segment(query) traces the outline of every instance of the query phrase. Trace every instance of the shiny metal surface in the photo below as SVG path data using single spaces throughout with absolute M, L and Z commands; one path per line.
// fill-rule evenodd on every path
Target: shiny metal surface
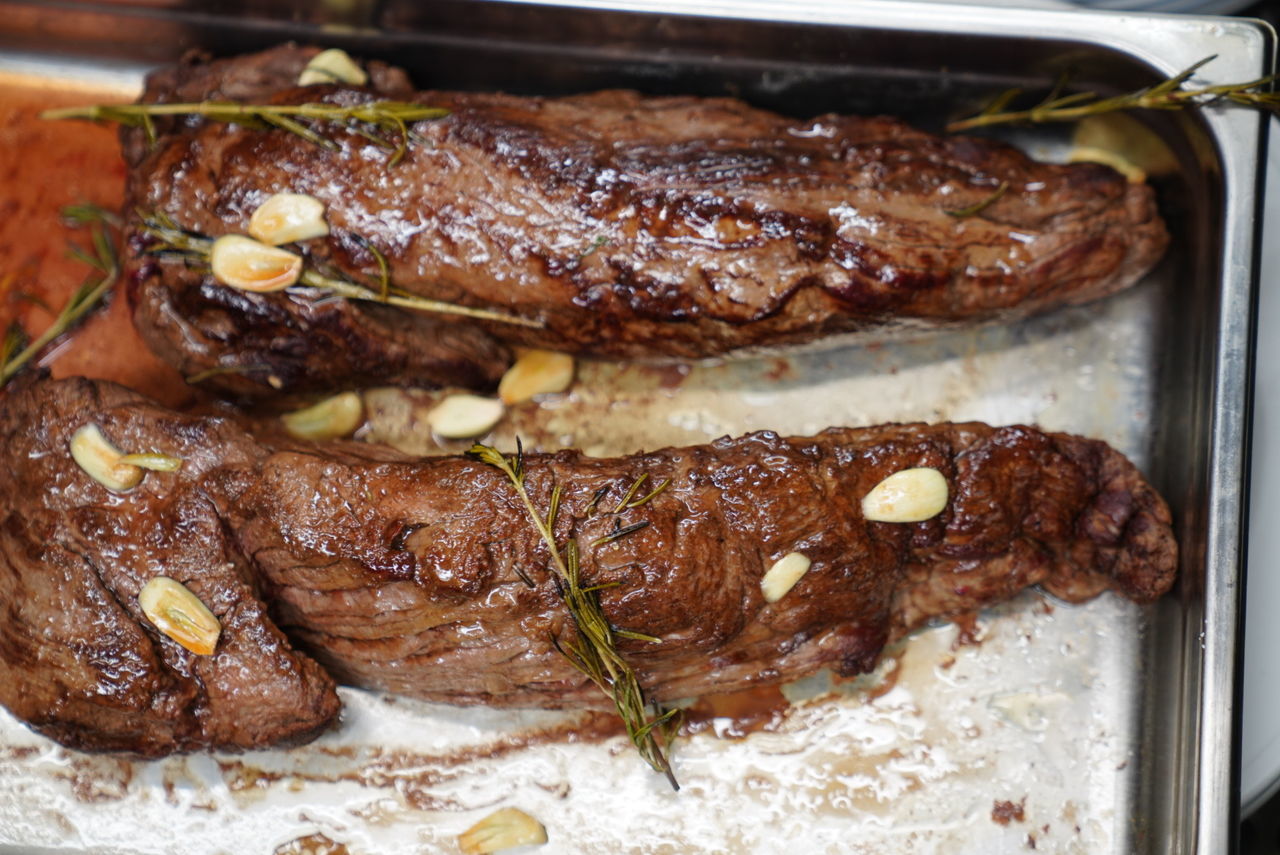
M 854 424 L 907 418 L 1026 420 L 1106 438 L 1132 456 L 1171 500 L 1184 559 L 1178 591 L 1148 614 L 1107 601 L 1039 622 L 1029 601 L 1000 616 L 1051 647 L 1084 637 L 1074 657 L 1037 659 L 1035 667 L 1060 668 L 1079 689 L 1049 732 L 1066 743 L 1099 737 L 1088 725 L 1098 713 L 1111 743 L 1063 763 L 1109 803 L 1092 814 L 1104 828 L 1081 851 L 1225 853 L 1236 830 L 1234 750 L 1251 343 L 1259 164 L 1265 124 L 1245 110 L 1207 110 L 1197 114 L 1141 116 L 1175 169 L 1148 164 L 1176 239 L 1171 258 L 1139 289 L 1112 301 L 1002 330 L 981 330 L 872 352 L 844 350 L 784 359 L 785 371 L 765 361 L 695 366 L 676 384 L 623 367 L 593 367 L 568 404 L 507 428 L 604 452 L 759 428 L 808 433 L 836 420 Z M 1151 84 L 1211 54 L 1219 56 L 1196 79 L 1207 84 L 1255 78 L 1271 68 L 1273 40 L 1268 30 L 1251 22 L 868 2 L 578 0 L 552 5 L 386 0 L 326 30 L 291 6 L 262 7 L 252 18 L 233 18 L 190 4 L 0 2 L 0 42 L 11 65 L 34 53 L 36 66 L 69 74 L 170 60 L 189 47 L 247 51 L 288 37 L 337 44 L 407 65 L 425 85 L 554 93 L 623 84 L 655 92 L 733 93 L 784 112 L 892 112 L 934 129 L 947 117 L 972 112 L 1007 85 L 1046 89 L 1063 70 L 1081 87 L 1117 92 Z M 997 622 L 981 653 L 962 652 L 960 667 L 976 681 L 1001 682 L 1001 698 L 1054 698 L 1033 672 L 1017 683 L 1018 633 Z M 936 636 L 926 635 L 906 657 L 912 703 L 925 705 L 937 676 Z M 1072 145 L 1068 130 L 1051 127 L 1007 135 L 1039 157 L 1061 158 Z M 696 770 L 727 763 L 733 752 L 700 743 L 689 755 Z M 984 745 L 971 757 L 1022 782 L 997 744 Z M 834 707 L 845 722 L 874 726 L 863 698 Z M 1002 779 L 977 777 L 952 792 L 939 783 L 931 795 L 964 798 Z M 382 722 L 378 703 L 353 700 L 358 729 Z M 448 730 L 462 728 L 454 713 L 413 708 Z M 1124 765 L 1100 785 L 1085 771 L 1105 763 Z M 920 851 L 946 851 L 970 837 L 939 837 Z M 679 805 L 642 787 L 627 797 L 660 799 L 665 811 Z M 918 777 L 926 789 L 944 773 L 936 763 Z M 898 821 L 928 824 L 908 803 Z M 150 767 L 136 777 L 144 784 L 170 773 Z M 217 793 L 217 775 L 195 760 L 208 784 Z M 988 722 L 993 731 L 1010 716 L 1006 708 Z M 983 843 L 1009 846 L 1013 838 L 988 836 Z M 481 715 L 497 731 L 511 723 Z M 284 769 L 302 760 L 273 757 Z M 1069 785 L 1043 795 L 1062 799 Z M 387 411 L 405 403 L 391 395 Z

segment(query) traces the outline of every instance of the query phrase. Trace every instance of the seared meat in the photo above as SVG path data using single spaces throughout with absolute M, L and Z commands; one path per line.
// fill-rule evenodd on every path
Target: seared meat
M 280 629 L 342 682 L 452 703 L 558 707 L 600 703 L 604 698 L 554 649 L 552 638 L 571 639 L 574 629 L 548 572 L 549 554 L 503 472 L 465 457 L 407 460 L 389 451 L 349 443 L 320 445 L 251 438 L 235 421 L 174 414 L 119 386 L 68 379 L 12 390 L 0 404 L 0 435 L 8 458 L 0 471 L 0 601 L 8 618 L 0 626 L 0 700 L 23 719 L 70 745 L 157 754 L 203 746 L 252 747 L 314 734 L 336 711 L 331 684 L 307 656 L 291 648 Z M 827 665 L 846 675 L 870 669 L 884 645 L 929 620 L 992 605 L 1033 584 L 1074 603 L 1108 589 L 1147 603 L 1170 588 L 1177 562 L 1167 507 L 1129 462 L 1101 442 L 1020 427 L 913 424 L 827 431 L 812 439 L 784 439 L 769 433 L 612 459 L 592 459 L 574 451 L 525 455 L 526 482 L 533 501 L 545 513 L 554 484 L 564 489 L 555 536 L 581 545 L 583 585 L 601 585 L 602 608 L 611 624 L 661 639 L 619 642 L 652 699 L 668 699 L 793 679 Z M 156 631 L 135 603 L 140 586 L 159 573 L 186 583 L 222 621 L 223 636 L 213 657 L 196 657 Z M 118 449 L 175 454 L 186 461 L 179 473 L 151 473 L 129 493 L 113 494 L 88 477 L 68 455 L 69 437 L 86 423 L 95 423 Z M 860 500 L 880 479 L 909 467 L 934 467 L 946 477 L 951 497 L 938 517 L 911 524 L 869 522 Z M 793 550 L 810 557 L 813 566 L 781 600 L 765 603 L 759 582 L 772 563 Z M 643 474 L 670 485 L 641 506 L 615 514 L 625 491 Z M 616 528 L 644 521 L 647 526 L 609 544 L 596 542 Z
M 324 729 L 340 708 L 332 679 L 307 656 L 297 653 L 269 616 L 257 574 L 197 482 L 184 480 L 182 489 L 164 489 L 156 477 L 129 495 L 115 496 L 88 478 L 69 457 L 68 442 L 73 431 L 105 406 L 126 406 L 138 397 L 112 385 L 98 394 L 93 384 L 76 380 L 10 393 L 0 405 L 1 435 L 14 442 L 6 473 L 0 491 L 0 600 L 5 618 L 0 627 L 0 696 L 10 711 L 61 743 L 85 750 L 128 751 L 149 757 L 204 748 L 243 749 L 308 741 Z M 196 657 L 161 635 L 143 618 L 136 599 L 143 584 L 158 574 L 181 580 L 216 613 L 224 628 L 216 657 Z M 254 456 L 238 427 L 225 421 L 186 418 L 151 407 L 149 433 L 167 437 L 163 447 L 183 456 L 194 473 L 222 463 L 248 465 Z M 55 453 L 40 460 L 41 448 Z
M 263 102 L 407 100 L 448 108 L 449 117 L 412 126 L 418 139 L 398 166 L 364 137 L 327 128 L 341 148 L 332 152 L 284 131 L 263 131 L 194 120 L 161 122 L 158 143 L 149 146 L 139 129 L 123 133 L 130 172 L 127 211 L 163 212 L 187 229 L 212 236 L 244 231 L 251 212 L 274 192 L 305 192 L 325 202 L 333 234 L 302 247 L 310 259 L 366 281 L 377 280 L 374 246 L 388 259 L 392 282 L 417 295 L 504 311 L 543 322 L 541 329 L 417 317 L 395 336 L 384 336 L 370 310 L 296 294 L 227 296 L 209 277 L 176 263 L 155 263 L 133 242 L 137 324 L 153 348 L 191 374 L 214 366 L 245 370 L 221 379 L 246 393 L 273 377 L 276 388 L 330 388 L 375 377 L 388 381 L 482 384 L 493 378 L 504 351 L 484 338 L 609 358 L 697 357 L 847 334 L 866 338 L 1021 317 L 1056 306 L 1093 300 L 1135 283 L 1160 257 L 1168 240 L 1151 191 L 1100 165 L 1044 165 L 997 141 L 928 135 L 892 119 L 825 115 L 797 121 L 726 98 L 646 97 L 629 90 L 550 98 L 410 89 L 402 74 L 375 65 L 369 87 L 293 85 L 313 50 L 285 46 L 262 54 L 212 62 L 197 60 L 152 77 L 144 101 L 243 99 Z

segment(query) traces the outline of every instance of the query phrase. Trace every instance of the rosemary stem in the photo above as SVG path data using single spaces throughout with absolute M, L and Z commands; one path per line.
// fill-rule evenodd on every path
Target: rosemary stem
M 87 207 L 78 209 L 86 222 L 96 221 L 91 237 L 94 254 L 83 259 L 99 272 L 99 277 L 87 279 L 77 290 L 47 328 L 24 348 L 0 364 L 0 387 L 4 386 L 33 358 L 52 342 L 71 329 L 88 313 L 97 306 L 116 281 L 120 271 L 119 262 L 114 248 L 104 229 L 104 223 L 110 225 L 110 220 Z
M 1018 90 L 1010 90 L 997 97 L 985 111 L 976 116 L 951 122 L 946 127 L 950 133 L 998 125 L 1073 121 L 1100 114 L 1128 109 L 1174 110 L 1186 107 L 1205 107 L 1219 104 L 1243 106 L 1280 112 L 1280 96 L 1268 89 L 1279 77 L 1272 75 L 1239 83 L 1217 84 L 1193 88 L 1182 88 L 1196 71 L 1215 58 L 1211 55 L 1158 84 L 1128 93 L 1101 99 L 1089 91 L 1060 97 L 1058 87 L 1042 102 L 1026 110 L 1004 111 L 1004 107 L 1018 94 Z
M 414 310 L 463 316 L 476 319 L 532 328 L 542 328 L 545 324 L 539 320 L 510 314 L 496 310 L 465 306 L 391 291 L 385 259 L 377 252 L 381 274 L 381 293 L 352 281 L 324 275 L 313 267 L 306 267 L 297 281 L 301 284 L 326 291 L 347 299 L 381 303 Z M 174 251 L 209 263 L 215 240 L 184 231 L 164 215 L 150 215 L 140 212 L 142 232 L 158 242 L 158 247 L 151 251 L 158 253 Z
M 543 323 L 537 320 L 486 309 L 458 305 L 419 297 L 390 294 L 384 295 L 367 288 L 342 280 L 327 277 L 314 270 L 305 270 L 299 280 L 303 284 L 327 290 L 346 298 L 374 302 L 380 302 L 404 308 L 451 314 L 533 328 L 541 328 Z
M 186 103 L 162 103 L 79 106 L 47 110 L 40 113 L 40 118 L 48 120 L 85 119 L 97 121 L 140 118 L 144 116 L 166 116 L 195 115 L 220 118 L 237 117 L 248 119 L 257 119 L 266 114 L 330 120 L 336 115 L 344 115 L 359 120 L 374 115 L 374 110 L 380 106 L 379 102 L 350 108 L 324 103 L 308 103 L 293 105 L 253 105 L 230 102 L 190 102 Z M 413 121 L 441 118 L 449 114 L 448 109 L 414 106 L 409 115 Z M 400 120 L 396 115 L 389 119 Z
M 581 586 L 578 545 L 571 537 L 562 549 L 556 542 L 553 529 L 560 505 L 560 488 L 554 486 L 548 512 L 544 516 L 536 509 L 525 485 L 522 450 L 510 459 L 491 447 L 475 444 L 468 455 L 502 471 L 521 500 L 537 532 L 552 558 L 552 571 L 559 581 L 559 590 L 577 632 L 577 640 L 561 642 L 552 634 L 551 643 L 584 675 L 611 698 L 634 746 L 650 767 L 663 773 L 674 789 L 680 789 L 659 736 L 676 712 L 657 709 L 650 718 L 642 687 L 635 672 L 616 649 L 615 632 L 604 615 L 595 592 L 599 589 Z M 617 633 L 632 637 L 643 637 L 653 641 L 659 640 L 634 633 Z M 600 498 L 598 492 L 591 505 Z
M 51 342 L 61 335 L 91 309 L 116 280 L 114 275 L 108 276 L 104 274 L 102 281 L 86 296 L 83 302 L 61 317 L 3 366 L 0 366 L 0 386 L 5 385 L 32 358 Z

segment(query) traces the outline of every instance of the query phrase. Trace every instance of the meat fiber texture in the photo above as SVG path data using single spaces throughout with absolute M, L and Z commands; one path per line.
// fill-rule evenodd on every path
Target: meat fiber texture
M 305 740 L 325 728 L 338 712 L 334 681 L 448 703 L 561 708 L 608 703 L 554 647 L 577 636 L 549 570 L 550 555 L 511 484 L 498 468 L 464 457 L 409 459 L 385 449 L 353 443 L 314 444 L 250 435 L 236 418 L 178 414 L 109 382 L 73 380 L 24 382 L 0 399 L 0 608 L 0 699 L 15 715 L 70 747 L 154 755 L 207 748 L 244 749 Z M 816 437 L 785 439 L 768 432 L 611 459 L 592 459 L 574 451 L 524 455 L 525 482 L 534 505 L 545 513 L 555 485 L 563 491 L 554 536 L 580 544 L 582 585 L 599 587 L 603 612 L 611 625 L 658 639 L 617 641 L 650 698 L 660 701 L 778 683 L 827 667 L 847 676 L 871 669 L 883 647 L 925 623 L 998 603 L 1033 585 L 1073 603 L 1109 589 L 1142 604 L 1167 592 L 1175 577 L 1176 551 L 1167 506 L 1129 461 L 1101 442 L 1017 426 L 907 424 L 826 431 Z M 195 656 L 156 629 L 139 608 L 138 591 L 157 574 L 185 584 L 220 620 L 223 633 L 212 656 Z M 865 519 L 860 501 L 882 478 L 912 467 L 935 467 L 949 483 L 949 501 L 938 516 L 911 524 Z M 69 454 L 71 436 L 91 423 L 120 451 L 164 453 L 184 460 L 179 472 L 151 472 L 131 492 L 111 492 L 85 473 Z M 775 561 L 795 550 L 813 561 L 810 569 L 780 601 L 765 602 L 760 581 Z M 670 486 L 639 507 L 615 513 L 627 489 L 642 475 Z M 648 525 L 612 543 L 597 542 L 619 526 Z
M 362 136 L 330 126 L 315 126 L 338 144 L 334 152 L 282 130 L 261 130 L 191 118 L 157 120 L 154 144 L 137 128 L 122 132 L 129 175 L 126 212 L 164 213 L 186 228 L 210 236 L 245 232 L 252 211 L 275 192 L 307 193 L 323 201 L 333 233 L 298 247 L 311 262 L 364 282 L 378 282 L 380 251 L 395 286 L 422 297 L 501 311 L 542 323 L 535 329 L 344 302 L 304 288 L 264 295 L 232 291 L 197 268 L 147 255 L 147 240 L 135 234 L 130 257 L 136 324 L 152 348 L 189 375 L 219 369 L 209 382 L 246 394 L 382 383 L 484 387 L 496 382 L 514 346 L 531 346 L 611 359 L 698 358 L 828 338 L 878 340 L 936 329 L 1008 320 L 1109 295 L 1138 281 L 1160 258 L 1169 240 L 1151 189 L 1098 164 L 1044 165 L 995 140 L 929 135 L 892 118 L 825 115 L 795 120 L 730 98 L 650 97 L 622 89 L 558 98 L 415 90 L 402 72 L 371 62 L 368 86 L 294 85 L 314 49 L 289 46 L 217 62 L 196 58 L 152 75 L 142 100 L 354 104 L 388 98 L 447 108 L 448 117 L 412 123 L 413 139 L 401 163 Z

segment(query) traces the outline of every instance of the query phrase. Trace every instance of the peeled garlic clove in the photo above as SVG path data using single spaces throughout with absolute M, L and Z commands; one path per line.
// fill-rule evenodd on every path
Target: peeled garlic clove
M 325 219 L 325 204 L 311 195 L 292 193 L 278 193 L 273 195 L 255 210 L 251 217 L 248 227 L 249 234 L 260 242 L 274 246 L 326 236 L 330 231 Z
M 143 469 L 135 465 L 121 462 L 124 455 L 107 440 L 95 424 L 89 423 L 77 430 L 70 441 L 70 451 L 74 460 L 90 477 L 108 489 L 121 492 L 131 490 L 140 483 L 144 475 Z
M 500 398 L 507 406 L 533 399 L 536 395 L 559 393 L 567 389 L 573 380 L 575 366 L 573 358 L 566 354 L 541 350 L 530 350 L 521 355 L 502 377 L 497 390 Z
M 309 407 L 280 416 L 288 433 L 297 438 L 312 440 L 330 439 L 348 436 L 358 428 L 364 419 L 364 409 L 361 397 L 357 392 L 345 392 L 321 401 Z
M 210 259 L 213 276 L 221 283 L 242 290 L 260 293 L 281 290 L 295 283 L 301 275 L 303 264 L 302 258 L 294 253 L 266 245 L 254 239 L 239 235 L 227 235 L 217 239 L 212 245 Z
M 949 488 L 945 477 L 937 469 L 922 467 L 897 471 L 879 483 L 862 499 L 862 511 L 865 518 L 872 521 L 903 523 L 917 522 L 929 519 L 938 514 L 946 507 L 949 497 Z
M 171 578 L 160 576 L 149 580 L 139 593 L 138 602 L 145 615 L 158 630 L 196 655 L 210 655 L 214 652 L 220 633 L 220 623 L 208 608 L 185 586 Z
M 516 808 L 502 808 L 481 820 L 458 837 L 459 848 L 467 855 L 483 855 L 519 846 L 546 844 L 547 838 L 544 826 L 530 815 Z
M 361 86 L 367 82 L 368 78 L 364 70 L 342 49 L 328 49 L 318 54 L 310 60 L 299 76 L 297 85 L 304 86 L 338 82 Z
M 766 602 L 772 603 L 782 599 L 807 572 L 811 566 L 811 560 L 801 552 L 791 552 L 775 562 L 761 579 L 762 594 Z
M 482 436 L 494 427 L 502 417 L 505 408 L 501 401 L 467 394 L 455 394 L 445 398 L 427 414 L 426 419 L 434 433 L 443 438 L 462 439 Z

